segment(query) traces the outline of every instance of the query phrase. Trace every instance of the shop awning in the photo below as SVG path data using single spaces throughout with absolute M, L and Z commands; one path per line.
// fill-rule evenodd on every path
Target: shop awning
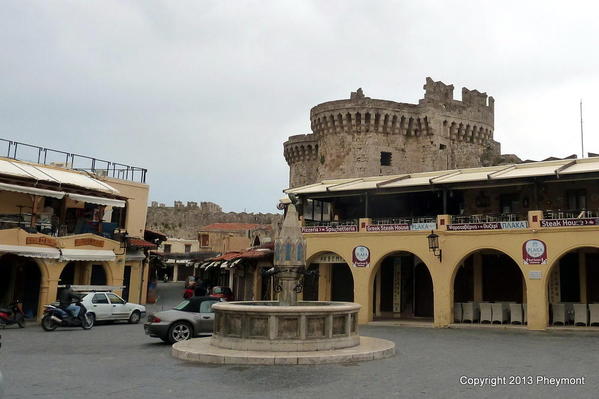
M 225 269 L 229 269 L 229 262 L 226 261 L 224 262 L 220 265 L 220 268 Z
M 127 253 L 125 257 L 126 262 L 127 261 L 137 261 L 144 260 L 146 257 L 145 253 L 141 250 L 136 250 L 138 251 L 132 251 Z
M 68 197 L 74 200 L 83 202 L 109 206 L 116 207 L 125 207 L 126 201 L 101 197 L 85 195 L 76 194 L 68 193 Z
M 20 256 L 36 258 L 53 259 L 57 259 L 60 257 L 60 253 L 57 248 L 43 247 L 26 246 L 10 245 L 0 245 L 0 252 L 5 253 L 9 253 L 14 254 Z
M 116 258 L 116 256 L 112 250 L 98 250 L 76 249 L 62 249 L 62 254 L 60 257 L 61 260 L 72 261 L 114 261 Z
M 0 190 L 16 192 L 36 195 L 41 196 L 54 198 L 61 199 L 65 196 L 66 193 L 61 191 L 56 191 L 43 189 L 32 187 L 17 185 L 2 183 L 0 183 Z
M 231 263 L 230 267 L 233 268 L 241 262 L 244 259 L 240 258 L 235 260 Z

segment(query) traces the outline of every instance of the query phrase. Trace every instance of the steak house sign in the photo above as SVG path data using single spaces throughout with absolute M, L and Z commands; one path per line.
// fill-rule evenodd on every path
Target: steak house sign
M 578 219 L 544 219 L 540 221 L 540 227 L 560 227 L 581 226 L 590 226 L 599 225 L 599 219 L 595 218 L 582 218 Z

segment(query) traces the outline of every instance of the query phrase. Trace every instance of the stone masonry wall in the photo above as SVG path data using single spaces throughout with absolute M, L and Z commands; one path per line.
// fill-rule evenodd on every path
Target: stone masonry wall
M 427 78 L 424 97 L 417 105 L 369 98 L 364 95 L 361 89 L 351 93 L 350 99 L 326 102 L 313 107 L 310 113 L 312 134 L 292 136 L 284 144 L 284 155 L 290 167 L 290 187 L 295 187 L 333 178 L 359 177 L 396 174 L 494 165 L 501 161 L 500 145 L 493 140 L 494 118 L 494 99 L 479 91 L 462 88 L 462 101 L 453 100 L 453 86 Z M 383 152 L 391 153 L 390 165 L 383 165 L 381 157 Z

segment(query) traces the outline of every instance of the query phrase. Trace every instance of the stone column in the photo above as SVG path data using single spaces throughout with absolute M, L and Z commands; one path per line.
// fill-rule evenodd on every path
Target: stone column
M 482 272 L 483 274 L 482 255 L 479 253 L 475 253 L 473 256 L 473 286 L 474 290 L 473 297 L 474 302 L 481 302 L 483 298 L 483 279 Z
M 580 290 L 580 303 L 584 304 L 588 303 L 587 286 L 587 277 L 586 258 L 586 254 L 583 250 L 579 250 L 578 253 L 579 278 Z

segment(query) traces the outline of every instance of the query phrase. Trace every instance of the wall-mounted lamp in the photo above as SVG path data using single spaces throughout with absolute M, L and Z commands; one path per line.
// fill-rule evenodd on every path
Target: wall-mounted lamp
M 442 260 L 442 251 L 439 247 L 439 239 L 438 241 L 439 236 L 432 231 L 430 232 L 432 233 L 427 236 L 429 249 L 438 258 L 441 263 Z

